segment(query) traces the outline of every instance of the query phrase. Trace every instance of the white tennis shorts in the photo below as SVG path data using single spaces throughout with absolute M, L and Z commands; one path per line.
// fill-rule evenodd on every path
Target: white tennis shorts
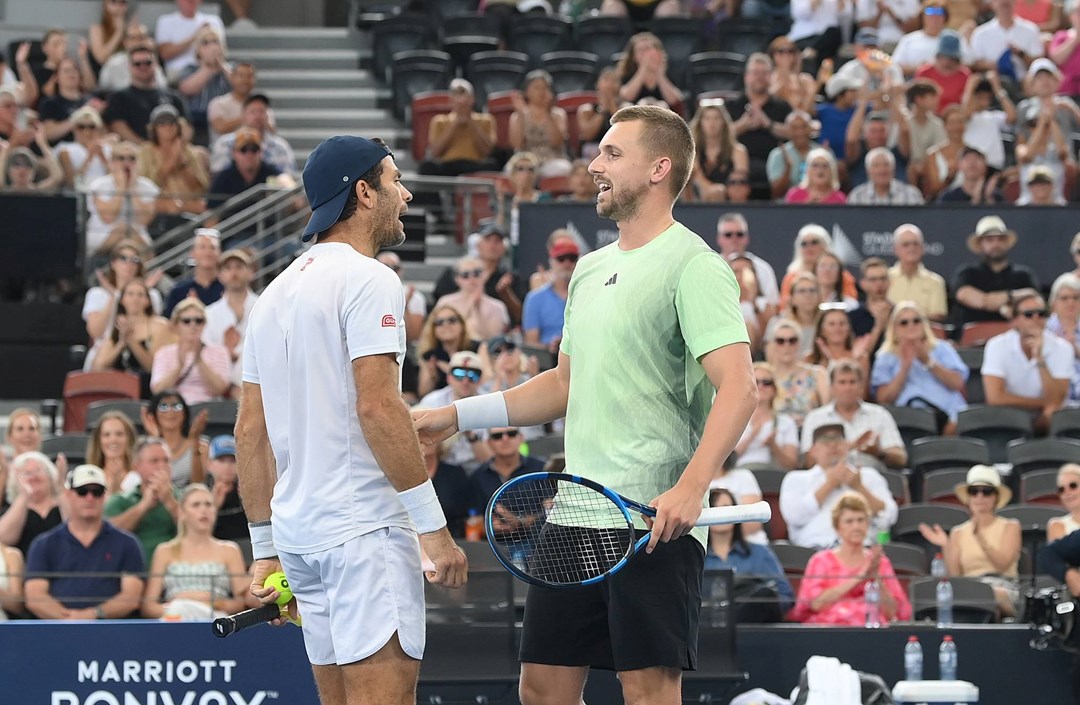
M 301 555 L 281 553 L 279 558 L 297 601 L 309 661 L 315 665 L 349 664 L 367 658 L 386 645 L 396 632 L 402 648 L 407 655 L 418 660 L 422 658 L 425 645 L 425 596 L 418 538 L 413 531 L 397 527 L 376 529 L 325 551 Z

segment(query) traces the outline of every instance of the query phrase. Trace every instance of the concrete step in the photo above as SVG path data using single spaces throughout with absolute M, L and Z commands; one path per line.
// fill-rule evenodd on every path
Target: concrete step
M 445 265 L 439 264 L 431 264 L 431 256 L 429 247 L 427 260 L 423 263 L 413 262 L 403 262 L 404 278 L 409 282 L 422 282 L 420 281 L 434 282 L 438 280 L 445 268 Z
M 246 49 L 234 50 L 230 47 L 229 58 L 237 61 L 244 60 L 252 62 L 260 72 L 260 84 L 263 71 L 275 69 L 305 71 L 312 71 L 328 69 L 359 69 L 361 59 L 359 50 L 351 49 L 318 49 L 296 50 L 261 49 Z
M 393 119 L 386 111 L 379 109 L 349 109 L 341 110 L 325 109 L 313 106 L 309 109 L 275 109 L 275 116 L 278 126 L 284 128 L 308 128 L 342 132 L 376 129 L 394 125 Z
M 320 70 L 304 70 L 300 67 L 292 66 L 264 69 L 262 64 L 257 64 L 259 68 L 257 80 L 259 89 L 269 91 L 276 88 L 297 89 L 373 89 L 377 98 L 391 98 L 391 92 L 389 88 L 375 81 L 371 73 L 357 68 L 342 67 Z
M 279 134 L 288 141 L 298 153 L 302 150 L 309 151 L 313 149 L 326 138 L 336 133 L 330 130 L 305 128 L 293 128 L 289 129 L 279 129 Z M 397 127 L 384 127 L 365 130 L 364 136 L 370 138 L 379 137 L 394 148 L 399 142 L 409 132 L 403 128 Z
M 283 110 L 293 109 L 306 110 L 313 108 L 339 110 L 349 109 L 356 110 L 375 110 L 378 106 L 379 98 L 377 89 L 369 88 L 324 88 L 300 89 L 294 88 L 273 88 L 266 91 L 273 102 L 275 112 L 280 115 Z M 260 89 L 262 83 L 260 74 Z
M 360 49 L 361 40 L 359 35 L 350 35 L 345 28 L 287 27 L 258 28 L 253 31 L 227 31 L 227 42 L 231 54 L 238 51 L 253 49 L 309 50 L 314 49 L 342 49 L 355 50 Z

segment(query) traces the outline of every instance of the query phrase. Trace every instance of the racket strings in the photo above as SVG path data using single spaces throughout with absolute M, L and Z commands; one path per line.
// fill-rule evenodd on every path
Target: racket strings
M 621 508 L 600 491 L 569 481 L 541 478 L 514 483 L 497 494 L 493 500 L 492 515 L 494 534 L 491 538 L 492 546 L 522 573 L 537 581 L 556 586 L 573 585 L 597 578 L 607 573 L 629 554 L 634 544 L 634 532 Z

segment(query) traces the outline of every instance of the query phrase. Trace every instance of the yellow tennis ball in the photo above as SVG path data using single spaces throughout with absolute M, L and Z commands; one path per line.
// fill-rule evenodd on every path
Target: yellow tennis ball
M 286 575 L 279 571 L 268 575 L 264 582 L 264 587 L 272 587 L 279 592 L 279 596 L 275 602 L 280 606 L 285 606 L 294 597 Z

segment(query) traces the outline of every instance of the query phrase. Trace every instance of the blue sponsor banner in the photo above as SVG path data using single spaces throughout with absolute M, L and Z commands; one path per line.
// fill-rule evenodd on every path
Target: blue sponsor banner
M 209 622 L 162 623 L 134 621 L 60 622 L 14 621 L 0 624 L 0 703 L 7 705 L 318 705 L 318 700 L 300 629 L 292 626 L 281 627 L 259 626 L 224 639 L 213 637 Z

